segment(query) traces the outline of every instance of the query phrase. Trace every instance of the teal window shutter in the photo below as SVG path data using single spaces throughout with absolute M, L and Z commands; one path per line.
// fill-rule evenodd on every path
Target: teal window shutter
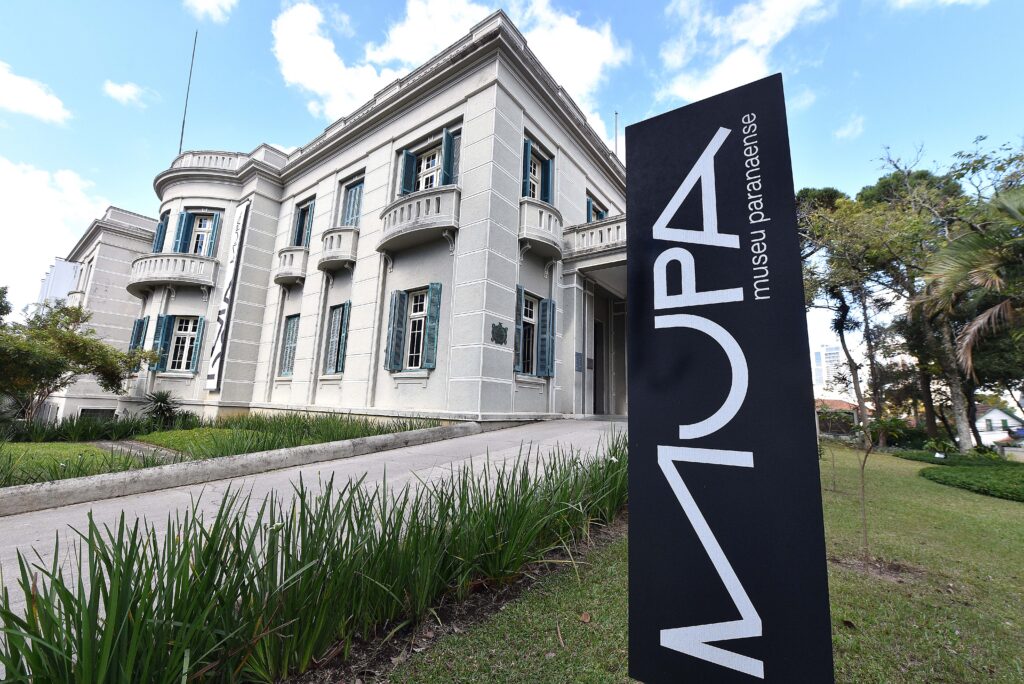
M 523 163 L 522 186 L 522 197 L 529 197 L 529 188 L 530 166 L 532 151 L 532 143 L 529 139 L 525 139 L 524 142 Z
M 586 197 L 586 223 L 590 223 L 594 220 L 593 218 L 594 208 L 593 201 L 590 197 Z
M 441 185 L 449 185 L 453 183 L 454 164 L 453 139 L 451 134 L 446 127 L 442 132 L 441 159 Z
M 136 319 L 133 324 L 133 326 L 129 343 L 129 352 L 137 348 L 139 344 L 139 332 L 142 320 L 143 319 Z
M 521 285 L 517 285 L 516 294 L 515 328 L 514 335 L 514 369 L 518 374 L 523 372 L 522 346 L 523 328 L 523 311 L 525 295 L 524 289 Z
M 408 295 L 405 291 L 396 290 L 392 292 L 385 359 L 385 369 L 391 371 L 401 371 L 404 365 L 403 361 Z
M 179 214 L 177 226 L 174 240 L 172 244 L 172 251 L 178 253 L 182 251 L 181 246 L 184 229 L 186 213 L 181 211 Z
M 315 205 L 315 200 L 308 202 L 302 245 L 308 247 L 310 243 L 311 234 L 313 222 Z
M 187 253 L 191 239 L 195 216 L 194 214 L 187 212 L 181 212 L 179 215 L 179 222 L 174 247 L 174 251 L 178 253 Z
M 541 168 L 541 182 L 540 199 L 545 202 L 553 205 L 553 182 L 554 162 L 553 158 L 542 161 Z
M 291 243 L 292 246 L 296 246 L 301 245 L 304 227 L 303 220 L 304 215 L 302 207 L 297 204 L 294 212 L 293 227 L 293 231 Z
M 148 315 L 142 318 L 141 321 L 142 321 L 139 334 L 138 341 L 135 348 L 142 348 L 144 345 L 146 336 L 148 329 L 148 325 L 150 318 Z
M 326 349 L 324 363 L 323 373 L 327 375 L 334 374 L 340 371 L 337 367 L 338 355 L 338 350 L 341 328 L 341 321 L 343 313 L 341 304 L 330 308 L 328 319 Z
M 213 215 L 211 232 L 209 238 L 206 251 L 206 256 L 212 257 L 216 255 L 216 252 L 218 239 L 221 220 L 221 213 L 218 212 Z
M 452 184 L 458 184 L 459 180 L 459 176 L 461 152 L 461 131 L 452 135 L 452 160 Z
M 203 333 L 204 333 L 205 321 L 204 317 L 199 317 L 197 323 L 197 328 L 192 358 L 188 369 L 193 372 L 197 372 L 198 370 L 202 355 Z
M 363 180 L 346 187 L 343 208 L 342 225 L 349 226 L 358 227 L 361 213 L 361 198 L 364 184 Z
M 428 286 L 427 314 L 422 362 L 421 367 L 425 369 L 436 369 L 436 363 L 442 284 L 435 282 Z
M 344 372 L 348 332 L 351 306 L 351 302 L 346 302 L 342 305 L 341 328 L 338 337 L 338 344 L 336 369 L 338 373 Z
M 537 375 L 544 377 L 553 377 L 554 373 L 555 340 L 556 336 L 555 319 L 555 302 L 551 299 L 540 300 L 539 307 L 538 334 L 538 350 Z
M 402 150 L 401 155 L 400 182 L 400 194 L 403 195 L 413 192 L 415 188 L 416 174 L 416 155 L 407 150 Z
M 170 315 L 158 315 L 155 334 L 154 337 L 153 350 L 158 353 L 158 359 L 153 369 L 159 372 L 165 370 L 167 363 L 174 326 L 175 317 Z
M 156 253 L 162 252 L 165 239 L 167 224 L 169 220 L 169 212 L 164 212 L 161 216 L 156 228 L 154 235 L 154 239 L 151 252 Z
M 279 362 L 279 376 L 291 376 L 293 373 L 296 350 L 299 315 L 295 314 L 285 318 L 280 357 Z

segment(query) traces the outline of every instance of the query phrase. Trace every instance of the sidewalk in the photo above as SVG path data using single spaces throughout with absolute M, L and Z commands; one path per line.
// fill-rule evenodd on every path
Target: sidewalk
M 55 538 L 60 537 L 62 561 L 67 564 L 72 557 L 73 543 L 77 538 L 74 529 L 85 530 L 90 510 L 97 524 L 114 526 L 123 510 L 128 522 L 140 517 L 150 522 L 161 532 L 165 529 L 168 516 L 190 508 L 194 499 L 201 497 L 202 509 L 208 512 L 215 510 L 228 488 L 252 493 L 252 502 L 258 503 L 270 492 L 288 495 L 301 476 L 307 486 L 333 477 L 336 483 L 365 475 L 367 483 L 380 482 L 386 477 L 390 487 L 400 487 L 409 482 L 446 476 L 452 466 L 471 459 L 481 464 L 486 457 L 493 463 L 515 458 L 532 444 L 535 455 L 539 447 L 545 454 L 556 445 L 592 452 L 606 441 L 611 431 L 625 431 L 625 424 L 598 420 L 560 420 L 542 422 L 465 437 L 379 453 L 269 472 L 237 480 L 227 480 L 21 514 L 0 519 L 0 567 L 17 609 L 17 556 L 18 550 L 34 560 L 33 548 L 40 553 L 44 563 L 51 562 Z

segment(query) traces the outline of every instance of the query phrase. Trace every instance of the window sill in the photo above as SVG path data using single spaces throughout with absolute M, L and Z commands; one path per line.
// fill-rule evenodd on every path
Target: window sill
M 527 374 L 517 373 L 515 376 L 516 385 L 541 387 L 546 385 L 548 378 Z
M 196 373 L 191 371 L 161 371 L 157 373 L 157 378 L 162 379 L 191 379 L 195 377 Z
M 322 374 L 319 378 L 319 382 L 340 382 L 343 378 L 343 373 L 338 373 L 336 374 Z
M 391 376 L 395 383 L 396 387 L 401 384 L 418 384 L 425 388 L 431 372 L 429 369 L 417 369 L 413 370 L 392 371 Z
M 275 383 L 292 383 L 292 376 L 277 376 L 274 380 Z

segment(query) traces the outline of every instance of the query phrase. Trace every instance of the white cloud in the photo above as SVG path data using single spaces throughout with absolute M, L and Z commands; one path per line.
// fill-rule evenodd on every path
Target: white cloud
M 751 0 L 735 7 L 728 15 L 716 15 L 704 0 L 672 0 L 666 8 L 666 14 L 678 27 L 678 35 L 661 46 L 660 57 L 670 76 L 658 94 L 660 98 L 675 97 L 689 102 L 704 98 L 765 76 L 773 71 L 771 59 L 773 49 L 799 26 L 825 19 L 833 13 L 834 5 L 831 0 Z
M 940 6 L 952 6 L 956 5 L 967 6 L 974 6 L 978 7 L 987 5 L 990 0 L 889 0 L 890 5 L 897 9 L 918 8 L 926 8 Z
M 9 64 L 0 61 L 0 108 L 16 113 L 25 114 L 49 123 L 64 123 L 71 118 L 71 113 L 46 84 L 13 73 Z
M 332 120 L 349 113 L 394 79 L 425 62 L 456 41 L 493 11 L 493 7 L 468 0 L 408 0 L 403 18 L 389 26 L 382 42 L 366 44 L 361 63 L 349 65 L 340 58 L 334 41 L 324 29 L 328 22 L 341 36 L 352 29 L 347 17 L 332 10 L 331 21 L 327 22 L 320 9 L 307 2 L 294 5 L 281 13 L 273 24 L 274 51 L 286 83 L 300 87 L 314 96 L 308 103 L 310 113 Z M 580 24 L 576 16 L 554 9 L 548 0 L 526 0 L 514 3 L 510 11 L 514 20 L 524 33 L 530 47 L 553 76 L 577 102 L 599 134 L 608 139 L 608 134 L 603 119 L 598 112 L 597 94 L 609 71 L 629 60 L 631 51 L 616 41 L 608 22 L 591 28 Z
M 411 68 L 422 64 L 467 33 L 469 29 L 492 12 L 490 7 L 467 0 L 407 0 L 405 17 L 389 27 L 384 42 L 380 44 L 367 44 L 366 49 L 366 61 L 378 64 L 392 63 Z
M 111 202 L 92 193 L 92 183 L 70 170 L 47 171 L 27 164 L 19 164 L 0 156 L 0 206 L 5 207 L 5 251 L 16 258 L 7 259 L 0 275 L 0 285 L 9 285 L 9 296 L 16 312 L 37 299 L 41 279 L 57 256 L 64 257 L 94 218 L 99 218 Z
M 816 95 L 812 89 L 806 87 L 787 99 L 787 105 L 790 110 L 797 111 L 801 111 L 806 109 L 813 105 L 816 100 Z
M 106 80 L 103 85 L 103 92 L 108 96 L 123 105 L 128 105 L 145 108 L 147 103 L 143 100 L 147 93 L 146 89 L 132 82 L 118 83 Z
M 372 64 L 348 65 L 339 57 L 334 42 L 324 30 L 324 15 L 318 7 L 308 3 L 301 3 L 292 6 L 282 12 L 272 23 L 273 49 L 286 84 L 296 86 L 314 96 L 306 104 L 311 114 L 333 120 L 350 113 L 385 85 L 398 77 L 399 72 L 387 68 L 379 69 Z
M 864 116 L 859 114 L 852 114 L 843 125 L 834 132 L 834 136 L 838 139 L 843 140 L 851 140 L 857 138 L 863 133 L 865 120 Z
M 208 18 L 216 23 L 223 23 L 228 20 L 230 13 L 239 0 L 184 0 L 184 7 L 198 19 L 202 20 Z

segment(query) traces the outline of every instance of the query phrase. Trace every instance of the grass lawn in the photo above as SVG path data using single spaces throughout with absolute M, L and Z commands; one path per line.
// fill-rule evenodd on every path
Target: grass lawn
M 859 550 L 857 455 L 852 451 L 839 447 L 827 449 L 821 465 L 828 555 L 837 682 L 884 684 L 910 682 L 1023 682 L 1024 670 L 1024 505 L 943 486 L 917 475 L 922 464 L 873 453 L 868 466 L 869 525 L 873 556 L 908 567 L 910 572 L 884 577 L 868 574 L 842 561 L 857 558 Z M 595 552 L 580 569 L 580 579 L 570 570 L 551 576 L 489 620 L 460 634 L 443 637 L 434 647 L 412 655 L 389 676 L 392 682 L 626 682 L 627 541 L 623 539 Z M 836 491 L 831 491 L 834 451 Z M 580 617 L 589 612 L 589 623 Z
M 0 446 L 0 487 L 63 479 L 131 469 L 140 465 L 136 459 L 120 454 L 114 454 L 87 443 L 65 442 L 42 442 L 38 443 L 7 443 Z
M 135 440 L 190 455 L 198 455 L 216 445 L 235 438 L 242 439 L 258 439 L 258 433 L 250 430 L 240 430 L 233 428 L 200 427 L 193 429 L 167 430 L 136 436 Z

